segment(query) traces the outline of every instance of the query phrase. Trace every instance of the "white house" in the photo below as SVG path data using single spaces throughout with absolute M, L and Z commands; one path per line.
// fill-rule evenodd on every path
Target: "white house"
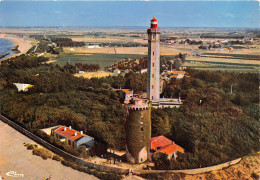
M 121 71 L 119 69 L 115 69 L 114 71 L 113 69 L 113 73 L 121 74 L 120 73 Z
M 92 49 L 97 48 L 102 48 L 98 45 L 89 45 L 91 46 L 88 46 L 86 47 Z
M 143 73 L 147 73 L 147 68 L 145 69 L 141 69 L 140 73 L 143 74 Z
M 52 132 L 51 134 L 56 138 L 62 140 L 60 141 L 65 141 L 68 145 L 74 148 L 77 148 L 81 146 L 86 146 L 84 147 L 89 148 L 93 147 L 94 143 L 94 138 L 85 134 L 81 131 L 80 132 L 75 130 L 71 128 L 71 126 L 68 127 L 64 126 L 60 126 L 51 130 Z
M 20 83 L 13 83 L 17 88 L 19 92 L 22 91 L 29 91 L 27 90 L 35 85 Z

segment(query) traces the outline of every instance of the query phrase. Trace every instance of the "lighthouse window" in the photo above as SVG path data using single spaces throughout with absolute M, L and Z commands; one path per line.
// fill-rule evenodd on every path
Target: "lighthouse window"
M 144 128 L 142 126 L 140 130 L 142 133 L 144 130 Z
M 152 89 L 154 89 L 154 85 L 152 85 Z
M 153 66 L 154 68 L 154 64 L 153 62 Z
M 154 56 L 154 52 L 153 50 L 153 54 Z
M 152 74 L 153 79 L 154 78 L 154 74 Z

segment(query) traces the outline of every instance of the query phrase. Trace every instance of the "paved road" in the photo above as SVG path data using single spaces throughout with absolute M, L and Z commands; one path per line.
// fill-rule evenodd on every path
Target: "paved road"
M 32 143 L 36 144 L 36 143 L 22 134 L 12 128 L 4 122 L 0 121 L 0 177 L 2 176 L 8 180 L 13 179 L 13 180 L 17 179 L 32 180 L 41 180 L 47 178 L 51 175 L 51 180 L 94 180 L 99 179 L 94 176 L 74 170 L 71 168 L 64 166 L 59 162 L 50 159 L 44 160 L 40 157 L 33 155 L 31 150 L 27 150 L 23 143 Z

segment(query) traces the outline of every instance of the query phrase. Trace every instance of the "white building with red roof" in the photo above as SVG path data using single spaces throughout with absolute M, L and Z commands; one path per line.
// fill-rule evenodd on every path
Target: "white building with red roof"
M 174 158 L 178 157 L 177 156 L 177 152 L 179 152 L 184 153 L 184 149 L 175 143 L 171 140 L 162 135 L 161 136 L 153 137 L 151 140 L 151 150 L 155 151 L 154 155 L 155 154 L 162 153 L 167 155 L 168 159 L 171 159 L 173 155 Z
M 83 133 L 83 131 L 77 131 L 71 128 L 71 126 L 68 127 L 64 126 L 59 126 L 51 130 L 51 134 L 56 138 L 60 140 L 65 142 L 66 143 L 70 146 L 74 148 L 78 148 L 80 146 L 84 146 L 88 148 L 91 148 L 94 144 L 94 138 Z

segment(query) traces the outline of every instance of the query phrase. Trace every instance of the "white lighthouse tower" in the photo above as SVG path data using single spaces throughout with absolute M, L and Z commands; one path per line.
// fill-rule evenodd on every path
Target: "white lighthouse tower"
M 159 106 L 160 96 L 160 30 L 157 23 L 159 22 L 157 20 L 154 16 L 151 21 L 151 25 L 149 29 L 147 29 L 148 37 L 148 60 L 147 89 L 147 98 L 151 101 L 153 106 Z

